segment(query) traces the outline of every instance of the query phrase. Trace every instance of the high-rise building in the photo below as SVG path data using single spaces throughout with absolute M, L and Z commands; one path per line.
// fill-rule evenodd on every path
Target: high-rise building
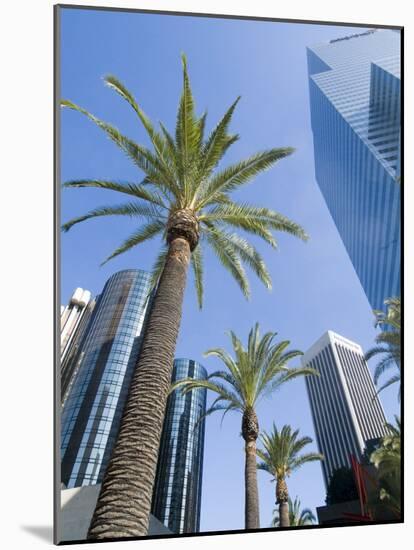
M 320 376 L 306 376 L 306 383 L 318 447 L 325 459 L 321 462 L 324 480 L 327 487 L 333 471 L 341 467 L 351 467 L 350 454 L 354 455 L 360 461 L 368 441 L 376 440 L 386 434 L 386 419 L 366 362 L 361 346 L 331 331 L 327 331 L 301 358 L 303 366 L 314 368 Z
M 126 270 L 116 273 L 110 277 L 100 295 L 84 340 L 79 353 L 78 365 L 62 411 L 61 424 L 61 480 L 67 488 L 100 483 L 109 460 L 119 429 L 123 408 L 138 355 L 149 301 L 150 283 L 150 274 L 140 270 Z
M 313 135 L 316 179 L 372 309 L 381 309 L 386 298 L 400 294 L 400 157 L 401 153 L 400 138 L 400 33 L 389 30 L 365 30 L 307 48 L 310 98 L 311 123 Z
M 67 306 L 61 306 L 60 329 L 61 327 L 61 359 L 63 359 L 67 353 L 75 333 L 87 311 L 91 300 L 91 293 L 88 291 L 81 288 L 77 288 L 72 295 Z
M 152 514 L 157 518 L 174 533 L 185 533 L 198 532 L 200 527 L 200 519 L 203 463 L 204 441 L 204 420 L 198 421 L 206 410 L 206 388 L 200 388 L 183 395 L 181 391 L 177 390 L 170 395 L 168 399 L 161 441 L 152 505 Z M 186 378 L 205 379 L 207 375 L 205 368 L 195 361 L 187 359 L 175 359 L 174 364 L 172 382 Z
M 72 382 L 67 391 L 62 410 L 61 425 L 61 481 L 67 489 L 101 483 L 118 435 L 123 410 L 139 353 L 147 318 L 151 307 L 150 274 L 140 270 L 126 270 L 114 274 L 107 282 L 98 298 L 87 328 L 68 367 L 73 371 Z M 201 490 L 204 442 L 204 421 L 196 422 L 206 410 L 206 389 L 197 389 L 184 396 L 178 390 L 169 396 L 161 441 L 156 483 L 153 499 L 153 514 L 170 530 L 177 533 L 198 532 L 200 523 Z M 193 360 L 177 359 L 174 364 L 172 381 L 189 377 L 203 379 L 208 375 L 203 367 Z
M 61 306 L 61 376 L 60 380 L 61 384 L 61 399 L 63 404 L 75 375 L 80 360 L 79 355 L 79 351 L 91 320 L 96 301 L 92 299 L 89 291 L 77 288 L 71 297 L 69 303 L 66 307 Z

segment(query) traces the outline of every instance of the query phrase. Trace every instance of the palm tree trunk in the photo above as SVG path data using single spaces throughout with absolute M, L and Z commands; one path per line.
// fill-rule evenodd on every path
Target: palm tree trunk
M 259 504 L 257 474 L 256 447 L 256 441 L 259 434 L 259 428 L 258 419 L 254 409 L 249 408 L 244 411 L 242 422 L 242 435 L 245 441 L 245 529 L 256 529 L 260 528 Z
M 101 490 L 88 533 L 88 539 L 100 539 L 145 536 L 147 532 L 161 434 L 167 397 L 169 392 L 175 348 L 181 320 L 183 298 L 188 268 L 191 255 L 190 246 L 186 239 L 179 237 L 170 241 L 165 265 L 154 300 L 136 369 L 131 384 L 116 445 L 104 477 Z
M 286 481 L 283 479 L 277 479 L 276 488 L 276 504 L 279 504 L 279 509 L 280 527 L 288 527 L 290 526 L 288 497 L 288 491 Z
M 245 448 L 245 529 L 256 529 L 260 528 L 259 507 L 259 503 L 257 477 L 256 446 L 256 441 L 246 441 Z

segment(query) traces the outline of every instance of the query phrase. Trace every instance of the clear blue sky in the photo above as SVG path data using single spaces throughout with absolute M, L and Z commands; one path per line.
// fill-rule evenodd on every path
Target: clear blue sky
M 313 149 L 310 125 L 306 57 L 306 46 L 349 34 L 348 27 L 212 19 L 70 9 L 62 11 L 61 83 L 63 97 L 76 102 L 138 141 L 147 143 L 143 131 L 129 106 L 117 95 L 103 85 L 102 76 L 113 73 L 134 93 L 147 115 L 173 129 L 181 84 L 180 52 L 187 53 L 191 81 L 199 113 L 207 109 L 209 130 L 235 98 L 242 95 L 231 128 L 242 137 L 229 153 L 226 162 L 232 162 L 262 149 L 278 146 L 294 146 L 297 152 L 238 192 L 239 199 L 277 210 L 302 224 L 311 238 L 307 244 L 286 235 L 278 235 L 279 250 L 275 252 L 261 242 L 256 242 L 267 263 L 273 280 L 273 289 L 270 293 L 251 275 L 252 299 L 246 302 L 237 286 L 211 254 L 206 255 L 205 308 L 199 312 L 191 279 L 187 289 L 177 355 L 198 360 L 211 372 L 219 366 L 214 358 L 203 359 L 203 352 L 211 346 L 230 347 L 225 331 L 231 328 L 245 340 L 252 325 L 258 320 L 263 330 L 277 331 L 282 339 L 290 339 L 293 347 L 305 351 L 329 328 L 369 349 L 375 336 L 372 312 L 314 178 Z M 151 269 L 159 241 L 154 240 L 100 267 L 100 263 L 134 228 L 133 221 L 119 217 L 89 221 L 62 235 L 62 303 L 66 303 L 75 287 L 80 286 L 98 294 L 108 277 L 116 271 L 127 268 Z M 201 530 L 239 529 L 244 527 L 244 460 L 239 415 L 229 414 L 220 428 L 220 416 L 208 418 L 206 431 Z M 62 112 L 62 180 L 81 178 L 100 178 L 139 181 L 141 175 L 104 134 L 83 116 L 70 110 Z M 258 406 L 260 426 L 269 430 L 273 421 L 280 425 L 286 423 L 315 438 L 304 381 L 298 379 Z M 324 503 L 325 491 L 319 464 L 306 465 L 288 480 L 290 495 L 299 496 L 303 506 L 314 508 Z M 64 190 L 62 194 L 62 222 L 99 205 L 122 202 L 122 198 L 107 190 Z M 274 506 L 274 484 L 264 472 L 258 472 L 262 528 L 269 526 Z M 382 400 L 388 419 L 398 411 L 396 389 L 384 391 Z

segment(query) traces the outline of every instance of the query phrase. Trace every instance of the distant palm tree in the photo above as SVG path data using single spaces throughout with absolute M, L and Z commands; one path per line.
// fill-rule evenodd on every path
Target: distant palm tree
M 259 333 L 259 327 L 257 323 L 249 333 L 247 349 L 244 348 L 239 338 L 231 330 L 230 334 L 234 355 L 234 359 L 226 350 L 219 348 L 211 349 L 204 355 L 209 356 L 217 356 L 223 363 L 226 368 L 212 373 L 203 381 L 195 380 L 190 378 L 176 382 L 172 387 L 171 391 L 181 388 L 184 393 L 191 391 L 196 388 L 206 388 L 215 393 L 217 397 L 205 414 L 205 416 L 217 411 L 223 411 L 223 418 L 226 413 L 232 410 L 242 414 L 241 434 L 245 442 L 245 525 L 246 529 L 260 528 L 259 513 L 259 503 L 257 481 L 256 443 L 259 433 L 259 424 L 256 412 L 256 406 L 261 397 L 268 396 L 283 384 L 297 377 L 317 373 L 313 369 L 300 367 L 296 368 L 288 368 L 288 364 L 293 358 L 302 355 L 301 351 L 293 350 L 287 351 L 290 341 L 273 342 L 277 333 L 267 332 L 261 339 Z
M 288 501 L 289 497 L 286 479 L 291 473 L 299 468 L 306 463 L 323 459 L 323 455 L 314 452 L 298 455 L 304 447 L 312 442 L 311 437 L 304 437 L 298 438 L 299 430 L 293 431 L 290 425 L 284 425 L 279 433 L 275 424 L 273 424 L 273 431 L 269 434 L 263 432 L 260 439 L 264 449 L 257 449 L 257 455 L 263 461 L 258 464 L 258 469 L 268 472 L 276 483 L 276 502 L 279 506 L 279 521 L 280 527 L 286 527 L 290 526 Z
M 117 441 L 104 477 L 101 490 L 87 537 L 97 539 L 146 535 L 160 439 L 182 311 L 183 296 L 190 262 L 193 269 L 198 300 L 201 307 L 203 292 L 203 270 L 202 247 L 210 245 L 224 268 L 235 278 L 245 296 L 249 297 L 249 286 L 243 264 L 251 268 L 267 287 L 271 288 L 271 280 L 263 259 L 250 243 L 233 230 L 242 230 L 262 238 L 274 248 L 276 243 L 271 231 L 283 231 L 302 239 L 307 239 L 302 227 L 269 208 L 234 202 L 230 194 L 294 151 L 290 147 L 268 149 L 216 172 L 217 166 L 231 145 L 238 141 L 238 135 L 229 133 L 229 125 L 239 97 L 231 106 L 211 133 L 205 138 L 206 113 L 197 118 L 188 76 L 186 60 L 183 55 L 183 89 L 179 105 L 174 138 L 161 123 L 158 131 L 125 86 L 113 76 L 106 77 L 105 82 L 129 104 L 148 135 L 152 148 L 148 149 L 120 133 L 116 128 L 104 122 L 72 102 L 64 99 L 61 105 L 84 114 L 101 129 L 128 157 L 144 176 L 140 184 L 96 179 L 84 179 L 66 182 L 64 188 L 96 188 L 112 191 L 130 198 L 129 202 L 97 208 L 64 224 L 62 228 L 65 232 L 80 222 L 94 218 L 110 216 L 125 216 L 137 221 L 134 232 L 107 259 L 111 259 L 156 236 L 162 236 L 162 246 L 153 269 L 153 286 L 157 287 L 138 362 L 130 388 Z
M 297 496 L 293 503 L 290 497 L 288 499 L 289 521 L 289 526 L 300 526 L 309 525 L 313 524 L 316 520 L 315 516 L 312 511 L 308 508 L 301 509 L 301 503 Z M 275 527 L 280 527 L 280 520 L 279 511 L 275 508 L 274 515 L 271 525 Z
M 398 372 L 380 387 L 377 393 L 379 393 L 386 388 L 395 383 L 400 381 L 401 351 L 401 338 L 400 333 L 401 323 L 400 300 L 399 296 L 383 301 L 387 308 L 387 312 L 375 310 L 374 313 L 376 317 L 375 326 L 383 327 L 383 330 L 377 336 L 375 340 L 377 345 L 372 348 L 366 353 L 365 357 L 367 361 L 374 357 L 381 356 L 382 358 L 375 368 L 374 375 L 374 381 L 376 385 L 380 378 L 387 369 L 397 366 Z M 398 395 L 400 400 L 400 388 Z

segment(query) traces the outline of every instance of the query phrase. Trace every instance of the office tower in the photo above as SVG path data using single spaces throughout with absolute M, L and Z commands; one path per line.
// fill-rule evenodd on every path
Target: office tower
M 204 420 L 197 422 L 206 410 L 206 389 L 200 388 L 183 395 L 180 390 L 176 390 L 168 398 L 159 454 L 158 464 L 152 504 L 152 514 L 157 518 L 174 533 L 183 533 L 198 532 L 200 527 L 200 517 L 204 440 Z M 172 382 L 186 378 L 205 379 L 207 375 L 205 368 L 195 361 L 187 359 L 175 359 L 174 364 Z
M 400 294 L 400 117 L 400 33 L 389 30 L 367 30 L 307 48 L 311 120 L 314 144 L 315 177 L 366 295 L 373 309 L 382 309 L 384 300 Z
M 385 424 L 386 420 L 379 398 L 375 398 L 376 392 L 367 363 L 364 358 L 364 353 L 359 345 L 331 331 L 327 331 L 301 358 L 303 366 L 314 368 L 320 376 L 306 376 L 306 383 L 318 447 L 325 458 L 321 463 L 326 487 L 334 470 L 341 467 L 351 467 L 350 457 L 351 453 L 360 461 L 367 442 L 382 437 L 386 432 Z
M 79 351 L 81 347 L 91 320 L 96 302 L 95 299 L 91 299 L 91 295 L 89 291 L 77 287 L 70 300 L 68 306 L 61 306 L 61 358 L 60 369 L 61 375 L 60 379 L 62 404 L 64 403 L 80 362 Z
M 61 306 L 61 316 L 60 320 L 61 338 L 61 359 L 63 360 L 68 351 L 71 342 L 83 318 L 86 314 L 88 310 L 88 306 L 91 301 L 91 293 L 88 291 L 81 288 L 77 288 L 71 297 L 69 303 L 66 307 Z
M 119 429 L 123 408 L 140 348 L 145 320 L 149 302 L 150 274 L 140 270 L 126 270 L 113 274 L 106 283 L 95 308 L 93 316 L 80 350 L 79 365 L 63 407 L 61 421 L 61 480 L 67 488 L 100 483 L 109 460 Z

